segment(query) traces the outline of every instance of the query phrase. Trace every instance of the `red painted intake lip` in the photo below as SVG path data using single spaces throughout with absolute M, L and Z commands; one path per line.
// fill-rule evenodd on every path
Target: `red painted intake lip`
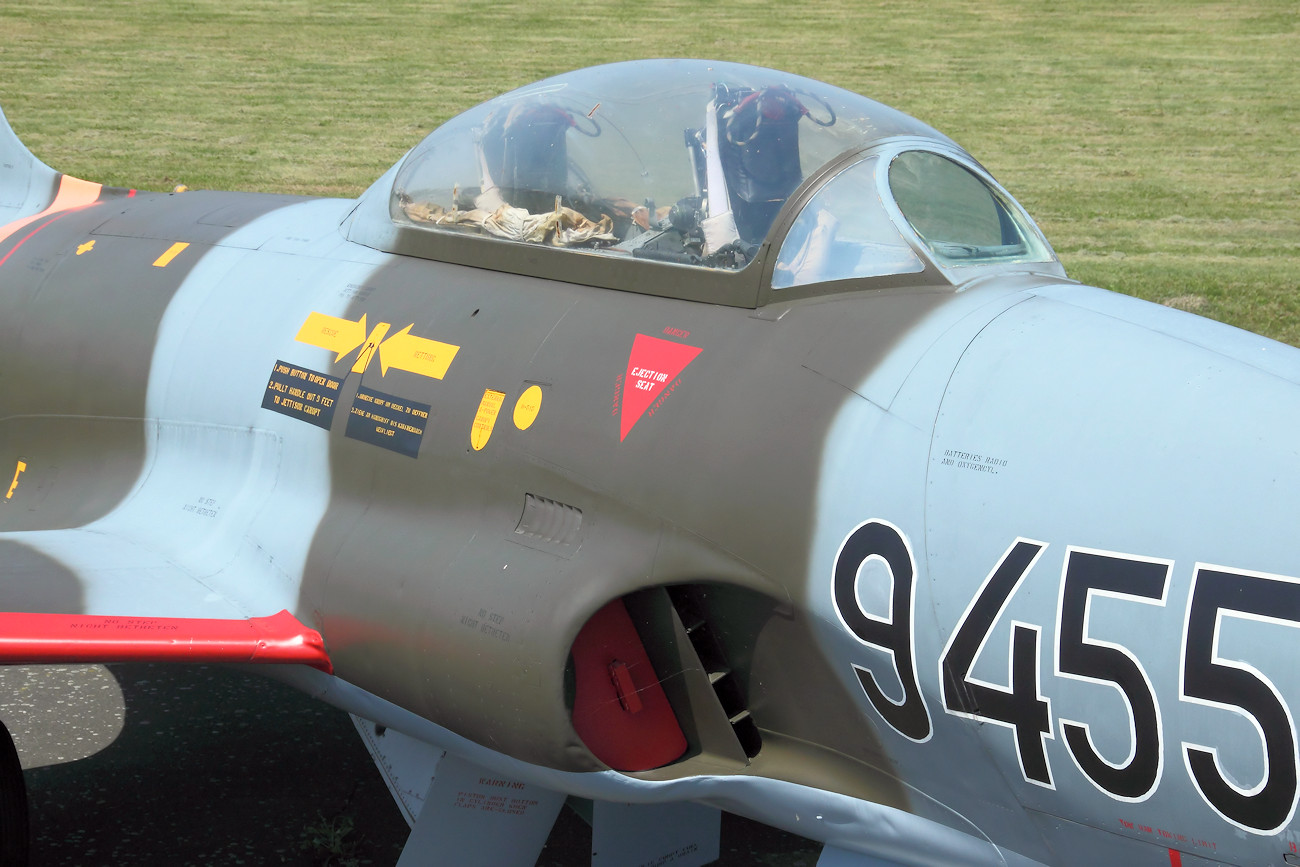
M 572 646 L 576 683 L 572 722 L 578 735 L 598 759 L 618 771 L 644 771 L 666 765 L 680 758 L 689 746 L 622 599 L 615 599 L 593 615 L 580 632 Z

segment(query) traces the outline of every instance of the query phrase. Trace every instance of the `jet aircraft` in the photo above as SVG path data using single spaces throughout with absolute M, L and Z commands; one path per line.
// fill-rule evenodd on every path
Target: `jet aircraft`
M 617 64 L 564 74 L 490 100 L 439 127 L 356 200 L 112 189 L 59 174 L 33 157 L 0 119 L 0 654 L 5 663 L 140 660 L 249 663 L 349 712 L 413 829 L 399 864 L 530 865 L 567 800 L 593 822 L 593 864 L 690 866 L 715 860 L 720 809 L 823 842 L 820 865 L 1300 865 L 1296 713 L 1300 700 L 1300 561 L 1292 535 L 1300 473 L 1300 352 L 1250 333 L 1070 280 L 1034 221 L 973 157 L 945 135 L 883 104 L 807 78 L 732 63 L 672 60 Z M 10 749 L 1 803 L 12 858 L 22 857 L 22 782 Z

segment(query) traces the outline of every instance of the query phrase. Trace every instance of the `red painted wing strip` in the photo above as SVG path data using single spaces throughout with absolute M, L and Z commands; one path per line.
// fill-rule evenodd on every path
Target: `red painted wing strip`
M 274 615 L 240 620 L 134 617 L 30 613 L 0 613 L 0 664 L 21 664 L 73 662 L 160 662 L 305 664 L 332 674 L 332 665 L 320 634 L 302 624 L 286 610 Z

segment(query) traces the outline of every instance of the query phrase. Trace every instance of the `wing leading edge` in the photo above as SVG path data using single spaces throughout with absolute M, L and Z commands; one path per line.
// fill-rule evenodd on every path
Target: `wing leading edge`
M 0 586 L 8 611 L 0 611 L 0 665 L 89 662 L 93 663 L 140 662 L 303 664 L 329 674 L 334 671 L 321 633 L 301 622 L 288 608 L 287 594 L 252 594 L 240 599 L 222 579 L 218 569 L 207 575 L 185 567 L 139 541 L 112 532 L 81 528 L 64 530 L 0 533 Z M 237 559 L 231 566 L 243 584 L 262 588 L 272 583 L 271 577 Z
M 143 662 L 304 664 L 331 674 L 333 669 L 320 633 L 303 625 L 286 609 L 274 615 L 241 619 L 134 617 L 39 613 L 0 613 L 0 664 Z

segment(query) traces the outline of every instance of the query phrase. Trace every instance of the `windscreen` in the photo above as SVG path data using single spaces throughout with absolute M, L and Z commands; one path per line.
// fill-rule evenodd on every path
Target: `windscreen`
M 949 267 L 986 264 L 1055 261 L 1054 254 L 1025 214 L 998 190 L 971 170 L 941 155 L 924 151 L 906 151 L 895 157 L 889 168 L 889 183 L 896 205 L 939 264 Z
M 873 154 L 830 178 L 806 204 L 795 219 L 783 242 L 772 277 L 772 288 L 776 290 L 815 283 L 922 271 L 924 266 L 903 238 L 883 205 L 878 178 L 880 159 Z

